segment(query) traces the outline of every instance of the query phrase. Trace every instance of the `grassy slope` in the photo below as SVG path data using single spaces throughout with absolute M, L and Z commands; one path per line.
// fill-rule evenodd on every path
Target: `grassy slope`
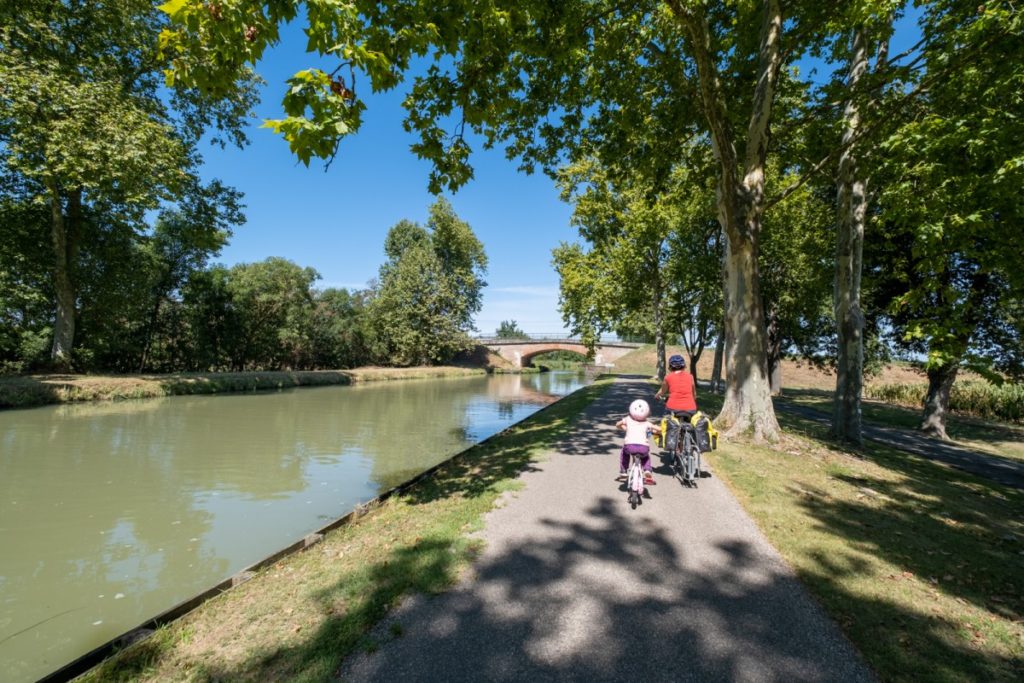
M 134 645 L 83 677 L 85 681 L 179 681 L 183 680 L 280 681 L 330 681 L 344 657 L 357 649 L 376 648 L 366 631 L 405 595 L 413 592 L 436 593 L 450 586 L 479 550 L 479 542 L 468 535 L 482 526 L 483 517 L 502 492 L 517 488 L 517 475 L 564 434 L 580 411 L 607 387 L 607 382 L 594 384 L 558 402 L 493 440 L 471 449 L 401 496 L 393 497 L 354 522 L 328 534 L 322 542 L 308 550 L 283 559 L 248 582 L 212 600 L 142 643 Z

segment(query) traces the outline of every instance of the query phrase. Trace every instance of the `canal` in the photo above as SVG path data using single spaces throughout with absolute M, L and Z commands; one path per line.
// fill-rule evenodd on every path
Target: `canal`
M 582 376 L 570 372 L 388 382 L 257 393 L 53 406 L 0 413 L 0 678 L 6 682 L 33 681 L 347 513 L 353 508 L 532 413 L 584 384 Z

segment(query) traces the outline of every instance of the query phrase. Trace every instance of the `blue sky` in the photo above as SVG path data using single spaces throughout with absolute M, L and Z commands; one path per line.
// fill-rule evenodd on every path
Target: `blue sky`
M 295 24 L 286 28 L 281 44 L 269 52 L 257 70 L 267 82 L 250 133 L 251 144 L 243 149 L 204 148 L 205 177 L 217 177 L 245 193 L 247 223 L 238 229 L 218 260 L 229 265 L 279 256 L 316 269 L 322 276 L 319 287 L 364 288 L 384 260 L 383 245 L 388 229 L 403 218 L 426 223 L 428 206 L 436 199 L 426 190 L 430 164 L 417 159 L 408 147 L 415 139 L 401 129 L 403 88 L 369 97 L 361 131 L 343 141 L 338 156 L 325 173 L 322 162 L 312 161 L 308 169 L 293 158 L 284 139 L 259 126 L 263 118 L 280 118 L 280 100 L 287 76 L 313 63 L 303 52 L 305 40 Z M 475 178 L 455 195 L 447 195 L 458 215 L 469 223 L 484 246 L 490 262 L 482 309 L 475 319 L 481 333 L 492 334 L 502 320 L 516 319 L 521 329 L 531 332 L 559 332 L 564 328 L 557 309 L 558 278 L 550 264 L 552 249 L 561 241 L 576 240 L 576 230 L 568 225 L 572 207 L 560 201 L 552 180 L 541 174 L 525 175 L 498 150 L 484 151 L 474 144 Z M 370 89 L 364 80 L 357 83 L 361 96 Z
M 307 168 L 295 160 L 283 139 L 259 125 L 265 118 L 279 118 L 285 79 L 298 70 L 312 66 L 314 57 L 304 54 L 305 39 L 297 23 L 284 28 L 281 44 L 269 51 L 257 69 L 267 82 L 250 131 L 251 144 L 243 149 L 204 148 L 206 178 L 217 177 L 245 193 L 247 224 L 238 229 L 218 260 L 229 265 L 279 256 L 315 269 L 321 274 L 320 287 L 364 288 L 383 262 L 383 243 L 389 228 L 403 218 L 425 223 L 428 206 L 436 199 L 426 190 L 429 164 L 416 158 L 408 148 L 415 138 L 402 129 L 404 86 L 389 93 L 368 96 L 362 130 L 343 141 L 338 156 L 326 172 L 318 160 Z M 564 327 L 557 309 L 559 278 L 551 266 L 551 250 L 561 242 L 577 240 L 576 230 L 569 225 L 571 206 L 560 201 L 552 181 L 542 174 L 526 175 L 517 171 L 515 162 L 506 160 L 502 149 L 483 151 L 477 142 L 473 159 L 475 179 L 449 198 L 457 214 L 471 225 L 489 255 L 488 286 L 475 324 L 482 333 L 491 334 L 502 320 L 514 320 L 527 332 L 560 332 Z M 917 34 L 914 22 L 920 11 L 913 8 L 898 24 L 892 47 L 893 55 L 911 45 Z M 802 71 L 818 65 L 816 80 L 827 77 L 828 66 L 804 61 Z M 364 78 L 356 84 L 362 96 L 370 89 Z

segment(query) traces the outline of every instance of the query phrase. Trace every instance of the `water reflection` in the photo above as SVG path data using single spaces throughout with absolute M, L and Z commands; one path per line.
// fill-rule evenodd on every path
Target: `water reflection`
M 5 681 L 32 680 L 215 583 L 386 489 L 406 480 L 467 446 L 500 430 L 582 384 L 579 377 L 554 374 L 401 382 L 214 397 L 181 397 L 0 412 L 0 671 L 6 672 Z

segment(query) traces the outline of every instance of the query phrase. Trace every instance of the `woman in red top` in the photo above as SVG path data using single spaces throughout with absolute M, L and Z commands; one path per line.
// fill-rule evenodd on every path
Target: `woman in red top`
M 667 395 L 666 408 L 674 413 L 678 414 L 680 418 L 687 420 L 697 411 L 695 382 L 693 376 L 685 370 L 685 361 L 681 355 L 674 355 L 669 358 L 669 365 L 670 371 L 666 376 L 661 387 L 655 396 L 658 400 Z

